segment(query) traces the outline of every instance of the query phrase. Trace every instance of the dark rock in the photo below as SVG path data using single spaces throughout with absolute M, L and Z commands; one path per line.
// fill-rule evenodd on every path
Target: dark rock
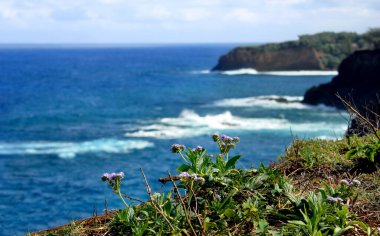
M 372 121 L 376 121 L 376 116 L 367 111 L 366 107 L 376 112 L 380 111 L 379 107 L 380 97 L 380 49 L 375 50 L 368 50 L 358 51 L 352 54 L 342 61 L 338 69 L 338 75 L 332 79 L 331 83 L 328 83 L 313 87 L 305 93 L 303 102 L 312 105 L 323 104 L 336 107 L 342 109 L 346 108 L 345 107 L 342 102 L 337 98 L 336 94 L 339 94 L 342 98 L 356 106 L 359 111 L 365 115 Z M 353 132 L 364 132 L 365 129 L 358 120 L 353 120 L 350 128 L 348 131 L 349 134 Z

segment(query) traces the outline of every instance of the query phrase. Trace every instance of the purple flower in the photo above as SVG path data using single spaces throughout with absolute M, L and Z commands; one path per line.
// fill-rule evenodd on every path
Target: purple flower
M 102 176 L 102 180 L 105 181 L 107 180 L 110 181 L 120 178 L 120 179 L 123 178 L 124 178 L 125 174 L 122 172 L 117 173 L 113 172 L 114 173 L 104 173 Z
M 178 176 L 181 178 L 189 178 L 189 173 L 187 172 L 181 172 Z
M 343 201 L 343 199 L 338 197 L 327 196 L 327 200 L 329 200 L 329 201 L 337 203 L 338 202 L 342 203 Z
M 212 136 L 214 142 L 217 142 L 219 139 L 219 135 L 216 133 L 215 132 Z
M 183 145 L 177 144 L 173 144 L 171 147 L 172 154 L 173 153 L 179 153 L 187 148 Z
M 222 142 L 229 143 L 231 138 L 228 136 L 224 134 L 222 134 L 221 137 Z
M 237 143 L 240 142 L 240 138 L 238 137 L 234 137 L 233 140 L 233 142 Z
M 339 182 L 342 184 L 344 184 L 348 186 L 349 187 L 353 185 L 360 185 L 361 183 L 360 181 L 355 179 L 351 181 L 352 180 L 346 180 L 344 179 Z
M 195 179 L 194 177 L 194 182 L 199 182 L 204 183 L 205 181 L 206 180 L 202 177 L 196 177 Z
M 197 146 L 197 147 L 192 149 L 193 152 L 200 152 L 200 153 L 204 151 L 205 149 L 201 146 Z
M 197 178 L 197 175 L 194 173 L 193 173 L 189 175 L 189 178 L 193 179 Z

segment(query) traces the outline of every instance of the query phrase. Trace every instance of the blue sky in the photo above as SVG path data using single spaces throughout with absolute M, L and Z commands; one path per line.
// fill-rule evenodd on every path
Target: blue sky
M 230 0 L 226 1 L 218 0 L 0 0 L 0 43 L 213 43 L 236 42 L 270 42 L 296 39 L 298 35 L 314 33 L 322 31 L 352 31 L 362 33 L 370 28 L 380 26 L 380 0 Z

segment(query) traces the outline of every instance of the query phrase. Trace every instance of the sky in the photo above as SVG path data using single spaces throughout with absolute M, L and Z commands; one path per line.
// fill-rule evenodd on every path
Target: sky
M 315 33 L 323 31 L 346 31 L 362 33 L 371 28 L 380 26 L 380 0 L 374 0 L 204 0 L 0 0 L 0 43 L 120 43 L 125 44 L 132 43 L 213 43 L 258 42 L 276 42 L 296 39 L 298 35 Z

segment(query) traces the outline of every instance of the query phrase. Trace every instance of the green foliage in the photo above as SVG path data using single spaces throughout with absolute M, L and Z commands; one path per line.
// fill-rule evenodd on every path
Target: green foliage
M 380 48 L 380 28 L 378 27 L 376 28 L 370 28 L 369 31 L 364 34 L 363 35 L 364 40 L 369 44 L 369 48 L 370 47 L 378 49 Z
M 344 32 L 340 33 L 326 32 L 316 34 L 312 35 L 303 35 L 299 36 L 299 40 L 301 45 L 312 47 L 318 51 L 323 53 L 320 59 L 323 65 L 327 68 L 334 68 L 338 66 L 341 61 L 359 47 L 363 44 L 360 41 L 361 37 L 356 33 Z
M 346 157 L 351 159 L 363 158 L 368 161 L 372 163 L 379 163 L 380 161 L 380 140 L 378 140 L 371 143 L 360 143 L 355 147 L 350 150 L 346 153 Z
M 356 50 L 380 48 L 380 28 L 371 28 L 369 31 L 361 35 L 351 32 L 342 32 L 338 33 L 332 32 L 323 32 L 311 35 L 300 35 L 298 40 L 279 43 L 273 43 L 246 48 L 259 52 L 277 51 L 290 49 L 304 47 L 309 47 L 315 49 L 319 55 L 318 57 L 324 69 L 333 69 L 337 68 L 341 61 Z
M 239 139 L 226 136 L 213 135 L 213 139 L 219 147 L 220 153 L 213 155 L 208 154 L 202 147 L 185 150 L 184 145 L 175 145 L 175 151 L 182 159 L 184 163 L 176 169 L 181 173 L 176 178 L 179 182 L 175 182 L 173 177 L 169 175 L 169 182 L 173 185 L 173 190 L 166 193 L 150 193 L 150 185 L 146 182 L 150 200 L 140 205 L 128 205 L 115 215 L 110 225 L 114 235 L 266 235 L 342 235 L 354 229 L 374 235 L 375 231 L 365 223 L 357 220 L 351 206 L 355 204 L 358 197 L 356 180 L 342 180 L 338 185 L 324 181 L 321 188 L 304 193 L 294 186 L 291 180 L 278 169 L 265 166 L 261 163 L 259 169 L 243 170 L 236 169 L 236 163 L 241 157 L 236 155 L 229 158 L 230 151 L 234 148 Z M 287 155 L 296 155 L 298 160 L 302 160 L 308 169 L 320 165 L 329 158 L 322 153 L 338 149 L 347 150 L 347 144 L 343 141 L 324 141 L 313 140 L 309 141 L 295 141 L 293 148 L 288 149 Z M 344 161 L 344 155 L 338 154 L 330 161 L 331 165 Z M 115 189 L 113 184 L 113 190 L 120 195 L 120 189 Z M 291 159 L 293 156 L 285 156 Z

